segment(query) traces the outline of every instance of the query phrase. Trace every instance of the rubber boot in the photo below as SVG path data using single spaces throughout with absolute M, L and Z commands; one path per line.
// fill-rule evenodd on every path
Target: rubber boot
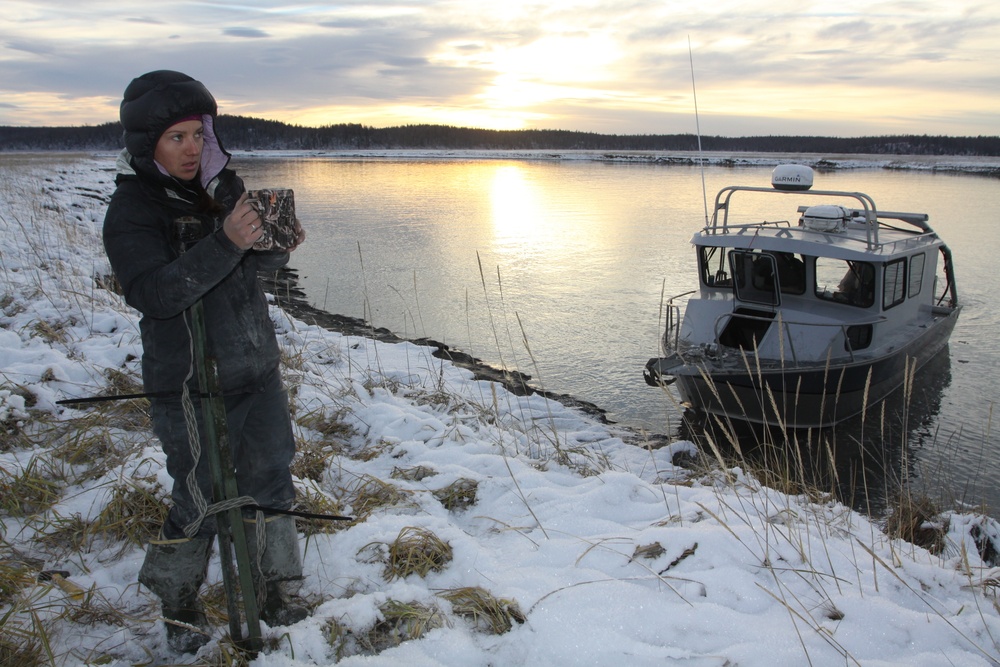
M 263 549 L 257 549 L 256 521 L 250 521 L 247 525 L 247 539 L 251 560 L 254 564 L 254 580 L 259 589 L 263 588 L 264 598 L 260 606 L 260 618 L 271 627 L 290 625 L 306 619 L 310 613 L 297 595 L 303 578 L 301 557 L 299 552 L 298 537 L 293 516 L 279 516 L 265 521 L 265 534 L 263 540 Z
M 196 653 L 210 638 L 206 616 L 198 600 L 198 592 L 205 579 L 212 539 L 186 539 L 152 541 L 147 547 L 145 559 L 138 576 L 139 582 L 146 586 L 161 600 L 168 644 L 175 651 L 183 653 Z

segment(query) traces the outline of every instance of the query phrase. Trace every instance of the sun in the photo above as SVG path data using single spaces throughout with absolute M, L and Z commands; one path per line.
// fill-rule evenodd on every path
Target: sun
M 513 44 L 470 44 L 456 41 L 448 45 L 433 59 L 444 66 L 477 69 L 487 75 L 488 83 L 473 95 L 466 108 L 478 117 L 491 120 L 488 126 L 497 129 L 516 129 L 531 121 L 545 118 L 545 113 L 538 110 L 566 99 L 583 102 L 605 99 L 610 95 L 600 82 L 608 80 L 610 70 L 621 55 L 621 49 L 610 35 L 599 31 L 569 32 L 552 31 L 530 42 Z

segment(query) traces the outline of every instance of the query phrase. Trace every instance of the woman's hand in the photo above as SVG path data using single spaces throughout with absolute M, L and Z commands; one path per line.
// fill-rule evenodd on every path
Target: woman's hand
M 224 221 L 223 230 L 229 239 L 242 250 L 249 250 L 258 239 L 262 236 L 260 215 L 248 201 L 248 195 L 245 191 L 237 202 L 233 210 Z

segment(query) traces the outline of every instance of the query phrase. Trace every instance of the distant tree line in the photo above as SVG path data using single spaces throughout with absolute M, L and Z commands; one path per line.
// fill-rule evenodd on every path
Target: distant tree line
M 307 127 L 251 117 L 223 115 L 218 118 L 219 132 L 227 148 L 237 150 L 304 150 L 308 151 L 365 149 L 587 150 L 693 151 L 698 149 L 698 139 L 695 134 L 641 135 L 602 134 L 561 130 L 493 130 L 436 125 L 410 125 L 382 128 L 347 123 L 316 127 Z M 845 138 L 814 136 L 760 136 L 738 137 L 704 136 L 700 139 L 705 151 L 928 155 L 1000 156 L 1000 136 L 959 137 L 916 135 L 895 135 Z M 113 151 L 123 147 L 121 123 L 113 122 L 95 126 L 53 127 L 22 127 L 0 126 L 0 151 Z

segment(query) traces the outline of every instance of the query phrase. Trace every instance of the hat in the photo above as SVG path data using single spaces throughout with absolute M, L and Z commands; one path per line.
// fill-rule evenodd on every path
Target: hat
M 120 107 L 120 119 L 124 129 L 125 148 L 135 157 L 148 157 L 153 155 L 157 142 L 164 131 L 178 122 L 208 115 L 213 117 L 218 113 L 215 99 L 202 83 L 183 73 L 167 70 L 157 70 L 133 79 L 126 89 Z

